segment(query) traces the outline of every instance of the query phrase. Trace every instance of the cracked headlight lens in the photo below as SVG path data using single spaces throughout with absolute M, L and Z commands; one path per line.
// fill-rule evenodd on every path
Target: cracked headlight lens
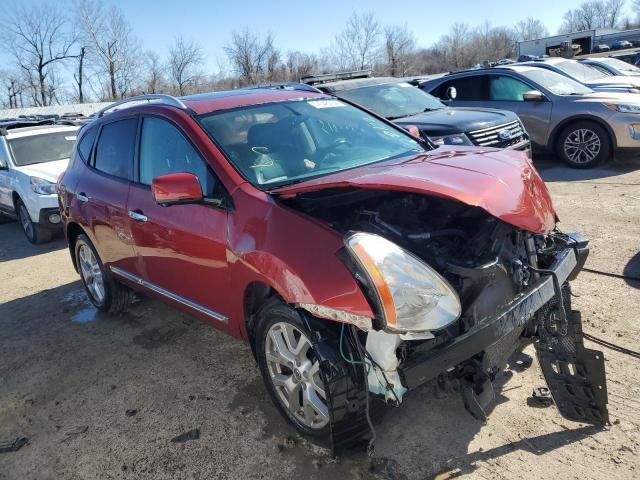
M 458 319 L 461 313 L 461 305 L 457 294 L 445 279 L 422 260 L 390 241 L 378 235 L 366 233 L 355 233 L 345 239 L 346 245 L 369 278 L 370 283 L 374 289 L 384 317 L 385 331 L 396 332 L 422 332 L 440 329 Z
M 40 195 L 51 195 L 56 194 L 56 185 L 53 183 L 43 179 L 36 177 L 30 177 L 30 181 L 32 190 L 36 193 Z

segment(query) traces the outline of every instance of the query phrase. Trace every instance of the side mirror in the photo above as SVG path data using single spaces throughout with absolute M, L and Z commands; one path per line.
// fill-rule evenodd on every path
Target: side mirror
M 451 100 L 455 100 L 457 96 L 457 89 L 454 87 L 448 87 L 446 91 L 446 95 L 447 99 Z
M 174 173 L 155 177 L 152 181 L 151 189 L 154 201 L 163 206 L 188 203 L 195 203 L 203 200 L 203 193 L 197 176 L 190 173 Z
M 6 161 L 2 159 L 0 159 L 0 170 L 8 170 L 8 166 Z
M 545 100 L 546 98 L 543 93 L 537 90 L 532 90 L 527 92 L 523 93 L 523 100 L 527 102 L 540 102 Z

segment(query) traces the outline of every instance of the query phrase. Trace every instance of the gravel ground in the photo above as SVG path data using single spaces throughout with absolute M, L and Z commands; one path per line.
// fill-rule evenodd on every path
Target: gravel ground
M 15 222 L 0 226 L 0 441 L 26 436 L 29 443 L 16 452 L 0 453 L 0 479 L 213 479 L 279 478 L 344 479 L 509 478 L 627 479 L 640 477 L 640 358 L 605 347 L 612 426 L 598 429 L 564 420 L 553 407 L 542 407 L 530 398 L 533 387 L 545 385 L 536 362 L 530 364 L 532 349 L 524 351 L 523 366 L 502 375 L 499 399 L 485 426 L 467 415 L 458 396 L 436 399 L 427 386 L 407 396 L 401 408 L 391 410 L 377 426 L 378 440 L 372 458 L 354 450 L 337 459 L 293 434 L 270 404 L 248 347 L 186 315 L 149 298 L 134 304 L 125 314 L 110 316 L 97 313 L 87 302 L 62 239 L 37 247 L 27 244 Z M 592 252 L 586 268 L 628 277 L 640 277 L 640 171 L 637 164 L 617 164 L 585 172 L 571 170 L 546 162 L 538 165 L 552 192 L 564 231 L 580 230 L 592 239 Z M 640 282 L 585 271 L 574 283 L 574 307 L 582 311 L 585 333 L 629 350 L 639 351 Z M 175 437 L 198 428 L 199 438 L 172 442 Z M 588 341 L 590 348 L 603 348 Z

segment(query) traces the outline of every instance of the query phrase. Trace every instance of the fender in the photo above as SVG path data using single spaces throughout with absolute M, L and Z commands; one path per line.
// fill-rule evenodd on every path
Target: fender
M 259 282 L 269 287 L 286 302 L 293 305 L 300 303 L 316 304 L 370 318 L 374 316 L 371 306 L 349 268 L 339 257 L 338 253 L 344 246 L 342 236 L 318 220 L 280 206 L 276 207 L 274 199 L 267 203 L 258 201 L 252 196 L 236 191 L 234 198 L 237 207 L 229 218 L 229 232 L 243 232 L 237 237 L 229 237 L 228 260 L 232 291 L 245 293 L 252 284 Z M 245 311 L 244 294 L 232 295 L 226 308 L 235 332 L 241 338 L 247 338 L 245 321 L 250 312 Z

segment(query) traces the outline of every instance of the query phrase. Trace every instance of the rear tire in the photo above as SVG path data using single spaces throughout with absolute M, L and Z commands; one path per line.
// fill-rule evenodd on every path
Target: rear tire
M 122 311 L 135 300 L 135 292 L 114 279 L 105 268 L 96 250 L 86 235 L 81 234 L 75 239 L 74 253 L 78 270 L 87 294 L 90 300 L 96 308 L 104 312 L 115 313 Z
M 27 209 L 22 201 L 18 199 L 16 206 L 16 213 L 23 232 L 30 243 L 35 244 L 41 244 L 50 241 L 52 237 L 52 232 L 48 229 L 43 227 L 32 221 Z
M 563 129 L 558 138 L 556 149 L 557 155 L 567 164 L 572 168 L 585 169 L 592 168 L 610 158 L 612 148 L 611 141 L 607 132 L 603 127 L 596 123 L 591 121 L 579 121 L 571 124 Z

